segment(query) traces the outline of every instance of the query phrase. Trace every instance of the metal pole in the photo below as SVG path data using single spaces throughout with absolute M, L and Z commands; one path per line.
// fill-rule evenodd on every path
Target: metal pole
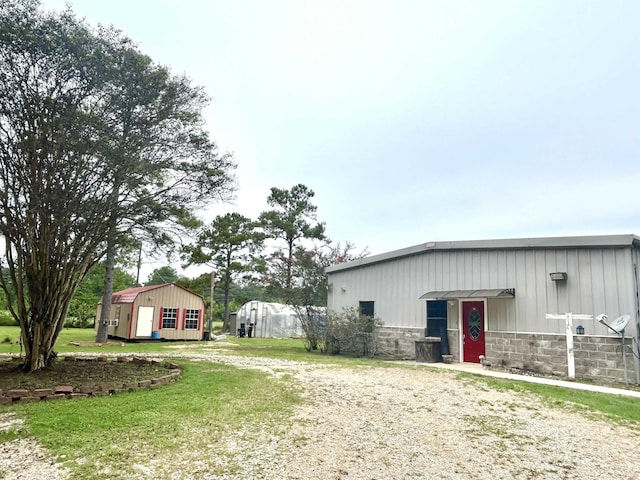
M 211 271 L 210 293 L 210 307 L 209 324 L 208 329 L 210 333 L 210 337 L 213 334 L 212 329 L 214 313 L 213 314 L 214 300 L 214 291 L 215 275 L 215 271 Z
M 624 368 L 624 374 L 625 384 L 628 385 L 627 361 L 626 358 L 626 348 L 625 341 L 624 328 L 621 333 L 622 343 L 623 364 Z
M 575 379 L 575 359 L 574 352 L 573 329 L 573 313 L 569 311 L 566 315 L 566 335 L 567 351 L 568 373 L 568 379 Z
M 635 331 L 636 349 L 636 354 L 634 357 L 635 372 L 636 380 L 636 384 L 640 384 L 640 288 L 638 276 L 638 267 L 636 262 L 633 266 L 634 270 L 635 296 L 636 305 L 635 306 L 635 317 L 636 327 Z M 633 340 L 631 348 L 633 353 Z

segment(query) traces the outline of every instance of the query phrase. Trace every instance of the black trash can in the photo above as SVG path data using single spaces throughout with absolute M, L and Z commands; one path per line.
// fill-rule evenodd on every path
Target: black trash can
M 208 331 L 204 331 L 203 334 L 203 340 L 206 341 L 210 340 L 210 332 Z

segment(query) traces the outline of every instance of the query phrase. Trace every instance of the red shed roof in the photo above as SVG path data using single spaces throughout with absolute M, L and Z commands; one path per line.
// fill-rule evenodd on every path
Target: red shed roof
M 112 298 L 112 304 L 129 304 L 134 303 L 137 296 L 141 293 L 148 291 L 173 285 L 177 287 L 199 296 L 198 294 L 178 285 L 170 283 L 166 283 L 164 284 L 147 286 L 139 287 L 134 287 L 119 291 L 113 293 Z M 103 299 L 101 296 L 99 304 L 102 304 Z

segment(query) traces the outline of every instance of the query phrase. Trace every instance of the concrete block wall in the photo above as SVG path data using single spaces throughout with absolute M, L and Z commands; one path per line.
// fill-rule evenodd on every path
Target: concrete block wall
M 426 334 L 425 328 L 409 328 L 383 327 L 376 331 L 377 343 L 376 355 L 400 359 L 415 359 L 415 341 L 424 338 Z M 459 335 L 457 330 L 449 329 L 447 333 L 449 342 L 450 354 L 453 355 L 453 361 L 457 363 L 460 359 L 459 344 Z
M 568 376 L 566 335 L 554 334 L 505 332 L 489 332 L 485 334 L 487 360 L 494 366 L 519 369 L 564 377 Z M 574 335 L 574 351 L 576 379 L 592 380 L 604 383 L 624 383 L 624 365 L 620 338 L 606 336 Z M 630 383 L 636 383 L 633 356 L 629 353 L 627 357 L 627 373 Z M 627 339 L 628 350 L 630 353 L 631 339 Z
M 586 379 L 609 383 L 625 383 L 624 359 L 622 352 L 622 339 L 618 337 L 585 335 L 574 335 L 574 349 L 576 378 Z M 635 367 L 635 360 L 632 354 L 632 338 L 625 338 L 625 344 L 627 376 L 629 383 L 640 383 L 636 378 Z
M 415 359 L 415 341 L 425 337 L 426 333 L 424 328 L 408 328 L 386 327 L 382 326 L 377 331 L 377 347 L 376 354 L 381 356 L 399 359 Z
M 494 366 L 513 368 L 566 377 L 568 373 L 566 350 L 566 339 L 564 335 L 554 334 L 538 334 L 510 332 L 497 332 L 485 331 L 486 359 Z

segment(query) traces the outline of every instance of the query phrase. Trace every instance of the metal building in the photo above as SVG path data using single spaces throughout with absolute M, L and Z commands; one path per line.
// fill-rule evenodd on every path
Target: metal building
M 372 314 L 384 321 L 383 336 L 385 353 L 407 358 L 414 354 L 414 341 L 425 336 L 444 337 L 455 362 L 487 361 L 507 367 L 522 368 L 567 376 L 566 324 L 551 315 L 560 313 L 589 314 L 592 318 L 581 317 L 579 329 L 576 321 L 575 364 L 577 377 L 620 381 L 630 375 L 638 381 L 640 363 L 633 354 L 638 352 L 636 341 L 640 329 L 639 320 L 638 265 L 640 261 L 640 237 L 633 235 L 536 238 L 473 241 L 431 242 L 326 268 L 329 284 L 328 307 L 331 312 L 358 305 L 363 313 Z M 626 330 L 625 347 L 620 336 L 596 320 L 596 315 L 606 313 L 611 320 L 623 314 L 630 314 L 632 319 Z

